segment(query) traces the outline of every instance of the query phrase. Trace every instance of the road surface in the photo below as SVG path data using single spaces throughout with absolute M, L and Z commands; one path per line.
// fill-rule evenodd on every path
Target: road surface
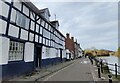
M 84 58 L 79 58 L 81 59 L 77 59 L 74 64 L 70 65 L 71 66 L 66 67 L 59 71 L 54 73 L 51 75 L 45 78 L 43 81 L 95 81 L 93 79 L 93 75 L 91 71 L 90 62 L 88 59 Z

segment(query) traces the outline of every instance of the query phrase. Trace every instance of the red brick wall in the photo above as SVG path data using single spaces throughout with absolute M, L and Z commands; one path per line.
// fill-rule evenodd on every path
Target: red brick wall
M 71 39 L 68 33 L 66 34 L 65 43 L 65 48 L 70 50 L 70 52 L 74 52 L 75 54 L 75 48 L 74 41 L 74 37 L 71 37 Z

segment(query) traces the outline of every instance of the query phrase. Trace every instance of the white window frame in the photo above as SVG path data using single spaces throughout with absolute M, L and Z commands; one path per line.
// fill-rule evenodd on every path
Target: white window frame
M 10 40 L 9 46 L 10 44 L 9 48 L 9 52 L 8 61 L 16 61 L 23 60 L 24 52 L 24 43 L 16 42 L 17 41 L 12 41 Z

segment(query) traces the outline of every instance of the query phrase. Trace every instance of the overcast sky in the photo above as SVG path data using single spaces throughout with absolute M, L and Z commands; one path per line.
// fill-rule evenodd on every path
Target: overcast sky
M 51 16 L 51 20 L 54 20 L 55 18 L 55 13 L 58 21 L 59 21 L 60 25 L 59 30 L 65 35 L 67 34 L 65 33 L 70 33 L 70 35 L 75 37 L 81 45 L 82 48 L 84 49 L 94 47 L 98 49 L 104 49 L 113 50 L 117 50 L 118 44 L 118 3 L 116 2 L 86 2 L 65 2 L 42 2 L 38 1 L 40 2 L 34 2 L 34 3 L 39 9 L 48 8 L 50 8 L 49 9 Z

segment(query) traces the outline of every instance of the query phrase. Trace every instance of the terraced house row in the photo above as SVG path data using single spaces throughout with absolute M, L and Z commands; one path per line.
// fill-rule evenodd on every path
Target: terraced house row
M 27 2 L 24 1 L 26 0 L 1 0 L 0 3 L 0 4 L 2 8 L 0 10 L 0 54 L 0 70 L 2 70 L 0 73 L 0 75 L 3 79 L 11 77 L 11 76 L 20 75 L 24 73 L 30 72 L 38 68 L 46 66 L 52 64 L 65 61 L 66 59 L 65 37 L 59 30 L 59 23 L 57 20 L 53 21 L 50 21 L 50 13 L 48 8 L 41 10 L 38 9 L 34 4 L 27 0 Z

